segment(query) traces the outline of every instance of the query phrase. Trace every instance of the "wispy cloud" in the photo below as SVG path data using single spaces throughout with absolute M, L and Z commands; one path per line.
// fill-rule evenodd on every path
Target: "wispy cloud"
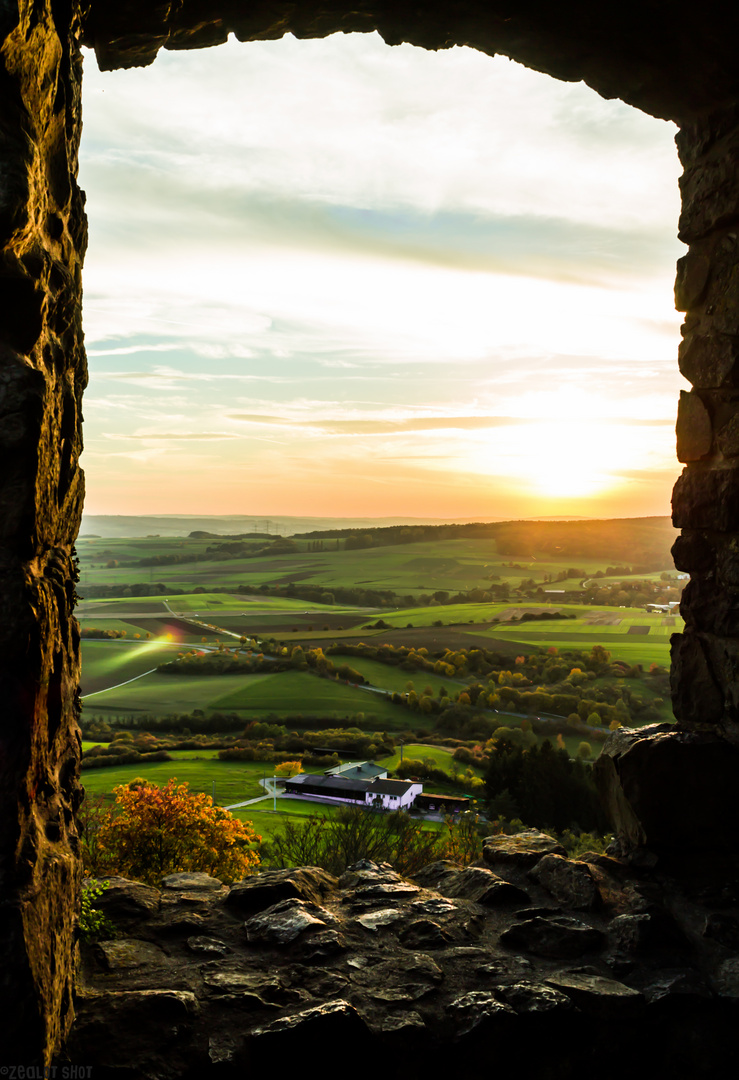
M 671 445 L 678 317 L 671 310 L 671 281 L 676 256 L 677 169 L 671 126 L 587 91 L 462 48 L 432 54 L 406 46 L 389 49 L 374 35 L 342 35 L 324 40 L 261 42 L 186 53 L 163 53 L 150 69 L 99 74 L 87 56 L 81 181 L 87 190 L 90 225 L 84 312 L 92 378 L 87 400 L 88 488 L 107 484 L 113 504 L 123 498 L 131 508 L 162 479 L 161 508 L 231 507 L 235 472 L 265 510 L 276 499 L 326 501 L 322 512 L 342 511 L 357 492 L 379 494 L 370 513 L 409 508 L 409 487 L 437 514 L 436 488 L 443 490 L 450 514 L 473 513 L 505 489 L 492 461 L 536 467 L 536 423 L 561 424 L 548 438 L 558 454 L 575 424 L 588 417 L 604 432 L 617 425 L 646 456 Z M 122 448 L 106 464 L 99 452 L 104 443 Z M 323 452 L 332 452 L 329 484 Z

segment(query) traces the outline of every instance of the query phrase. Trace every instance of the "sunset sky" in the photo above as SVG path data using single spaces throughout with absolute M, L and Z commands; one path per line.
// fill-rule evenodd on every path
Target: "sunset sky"
M 388 48 L 377 35 L 338 35 L 322 41 L 277 41 L 161 55 L 151 68 L 101 74 L 86 54 L 81 184 L 87 192 L 90 238 L 85 277 L 84 318 L 91 377 L 84 407 L 89 514 L 175 513 L 500 518 L 546 515 L 630 516 L 668 513 L 670 489 L 678 470 L 674 455 L 679 321 L 671 300 L 675 261 L 685 250 L 675 237 L 679 207 L 674 126 L 600 98 L 581 84 L 562 84 L 511 63 L 459 48 L 436 54 L 405 46 Z

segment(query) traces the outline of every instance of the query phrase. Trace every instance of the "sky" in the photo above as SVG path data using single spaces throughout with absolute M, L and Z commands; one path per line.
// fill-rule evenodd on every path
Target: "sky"
M 85 55 L 80 183 L 87 193 L 90 238 L 84 277 L 84 322 L 91 377 L 85 401 L 86 512 L 93 514 L 228 514 L 497 519 L 543 516 L 615 517 L 666 514 L 675 477 L 674 420 L 681 380 L 676 361 L 680 319 L 672 305 L 675 262 L 685 250 L 675 237 L 679 206 L 675 126 L 599 96 L 582 84 L 568 84 L 462 47 L 434 54 L 407 45 L 387 47 L 377 35 L 351 34 L 314 41 L 235 42 L 196 52 L 162 52 L 150 68 L 99 73 L 92 52 Z

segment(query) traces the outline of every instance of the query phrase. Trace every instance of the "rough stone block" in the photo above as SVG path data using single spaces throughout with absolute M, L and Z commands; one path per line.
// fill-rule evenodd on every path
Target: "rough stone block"
M 713 546 L 707 536 L 700 532 L 691 530 L 681 534 L 675 541 L 672 547 L 671 552 L 676 568 L 684 572 L 691 572 L 711 569 L 715 561 L 715 552 Z
M 718 448 L 725 458 L 739 457 L 739 415 L 735 415 L 731 419 L 720 428 L 717 438 Z
M 707 468 L 692 466 L 684 470 L 674 487 L 672 499 L 672 518 L 675 528 L 709 530 L 727 533 L 739 531 L 739 468 L 726 467 L 712 470 Z
M 686 312 L 695 306 L 701 299 L 706 287 L 710 270 L 710 261 L 707 256 L 689 253 L 677 261 L 677 272 L 675 286 L 675 310 Z
M 590 869 L 585 863 L 569 859 L 553 854 L 547 854 L 530 870 L 530 876 L 540 884 L 559 902 L 575 910 L 589 910 L 595 907 L 598 901 L 598 891 Z
M 680 372 L 696 389 L 708 389 L 734 385 L 736 378 L 737 359 L 739 359 L 739 342 L 736 337 L 728 334 L 687 332 L 678 349 L 678 361 Z
M 725 706 L 724 693 L 707 653 L 706 643 L 703 636 L 690 632 L 673 635 L 671 639 L 671 681 L 673 710 L 678 720 L 689 727 L 703 724 L 722 726 L 725 718 Z
M 734 129 L 713 145 L 707 153 L 688 166 L 680 180 L 683 208 L 680 218 L 678 236 L 684 243 L 692 243 L 706 236 L 719 227 L 735 221 L 739 218 L 739 131 Z
M 685 463 L 699 460 L 710 453 L 712 442 L 712 426 L 709 412 L 697 393 L 680 391 L 676 430 L 677 440 L 677 456 L 679 461 Z
M 646 847 L 674 871 L 682 865 L 693 867 L 696 859 L 709 862 L 717 857 L 739 856 L 739 806 L 736 795 L 739 784 L 739 747 L 712 733 L 683 731 L 668 725 L 654 725 L 635 731 L 620 731 L 609 737 L 594 767 L 595 777 L 611 820 L 620 838 L 628 849 Z

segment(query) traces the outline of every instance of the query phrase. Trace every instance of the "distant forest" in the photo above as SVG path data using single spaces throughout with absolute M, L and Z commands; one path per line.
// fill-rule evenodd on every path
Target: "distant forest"
M 517 521 L 434 526 L 430 525 L 397 526 L 352 530 L 337 529 L 296 534 L 295 539 L 343 539 L 345 548 L 352 549 L 443 540 L 491 538 L 496 544 L 500 555 L 546 554 L 553 558 L 595 558 L 627 563 L 637 574 L 663 568 L 671 563 L 670 552 L 676 533 L 668 517 L 645 518 L 574 521 Z

